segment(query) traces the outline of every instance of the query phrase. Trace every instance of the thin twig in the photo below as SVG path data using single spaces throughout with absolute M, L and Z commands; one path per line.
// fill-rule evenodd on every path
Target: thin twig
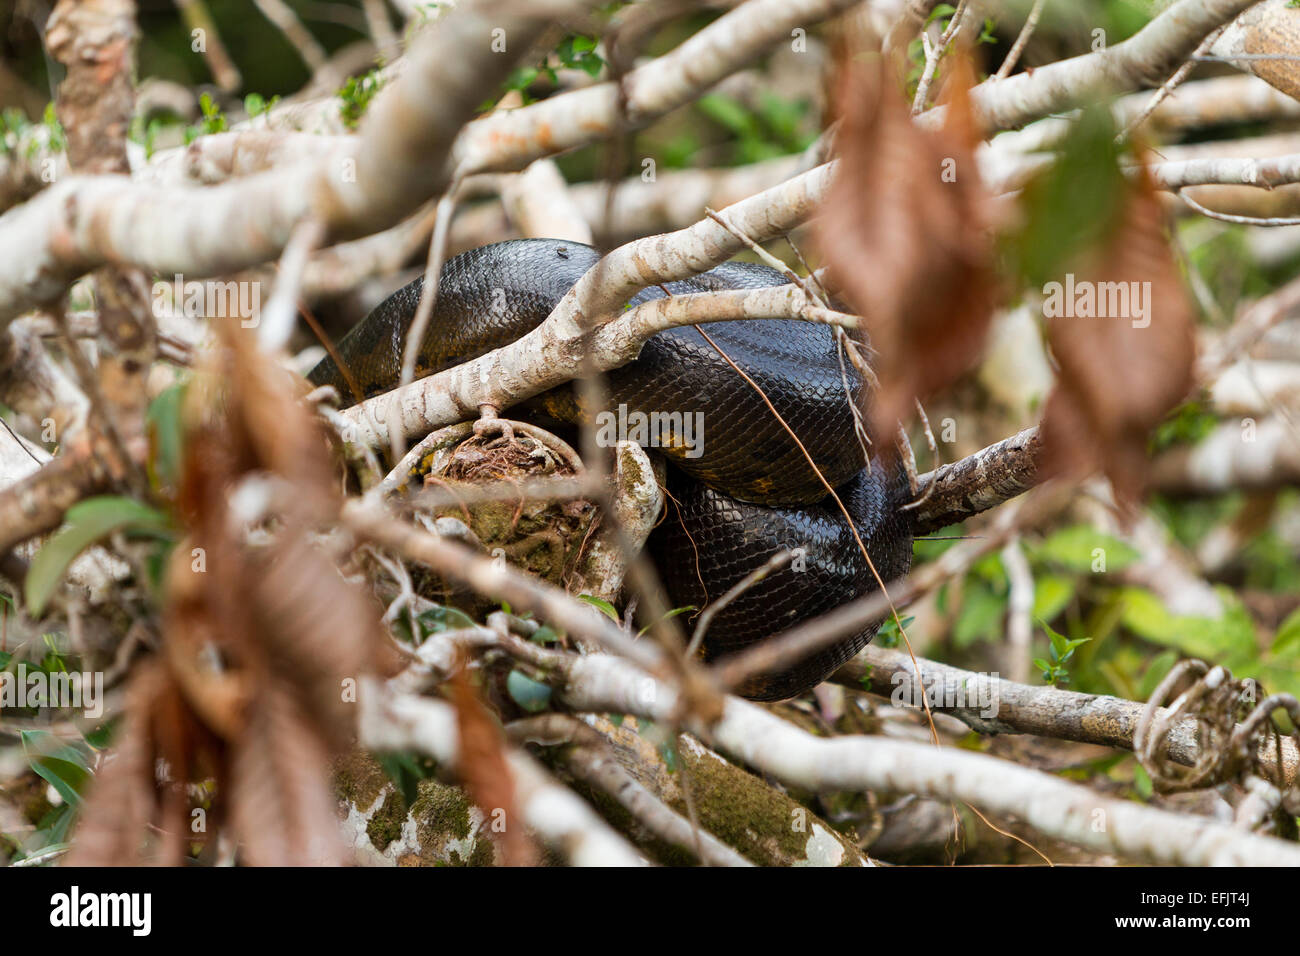
M 1034 0 L 1034 3 L 1021 30 L 1003 62 L 993 79 L 998 80 L 1006 78 L 1015 66 L 1034 31 L 1040 17 L 1045 0 Z

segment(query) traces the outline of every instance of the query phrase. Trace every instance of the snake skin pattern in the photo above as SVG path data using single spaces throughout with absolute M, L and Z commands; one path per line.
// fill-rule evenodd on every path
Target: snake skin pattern
M 873 590 L 878 586 L 846 521 L 798 446 L 755 389 L 692 326 L 660 332 L 646 342 L 637 360 L 607 374 L 611 404 L 631 412 L 703 415 L 703 454 L 689 457 L 684 446 L 657 448 L 671 461 L 669 491 L 675 501 L 649 544 L 674 606 L 703 607 L 783 548 L 804 550 L 797 564 L 770 575 L 714 617 L 702 651 L 712 661 Z M 849 402 L 861 400 L 862 381 L 850 364 L 841 362 L 830 327 L 801 321 L 753 319 L 712 323 L 705 329 L 718 347 L 762 390 L 843 500 L 882 580 L 888 582 L 910 568 L 912 534 L 896 509 L 908 492 L 899 469 L 865 468 Z M 416 366 L 419 375 L 442 371 L 512 342 L 541 323 L 568 290 L 600 257 L 590 246 L 557 240 L 531 239 L 496 243 L 451 258 L 440 273 L 437 304 Z M 421 279 L 392 294 L 337 344 L 339 353 L 365 398 L 393 387 L 399 378 L 404 337 L 420 300 Z M 874 626 L 779 673 L 762 676 L 741 691 L 754 699 L 782 699 L 814 687 L 873 637 Z M 780 272 L 762 265 L 729 262 L 692 279 L 667 285 L 672 294 L 781 285 L 788 281 Z M 580 416 L 568 387 L 542 396 L 541 405 L 567 421 Z M 351 394 L 334 360 L 327 357 L 309 375 L 311 382 Z M 658 288 L 644 290 L 629 302 L 631 306 L 666 294 Z

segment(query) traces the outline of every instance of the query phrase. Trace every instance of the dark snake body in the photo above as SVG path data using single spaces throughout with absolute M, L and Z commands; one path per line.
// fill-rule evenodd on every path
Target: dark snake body
M 878 588 L 847 522 L 798 446 L 755 390 L 694 327 L 659 332 L 646 342 L 637 360 L 607 374 L 611 405 L 646 414 L 704 415 L 702 454 L 692 457 L 675 431 L 661 434 L 658 450 L 670 460 L 668 513 L 649 544 L 674 606 L 706 606 L 783 548 L 801 550 L 794 564 L 772 573 L 715 616 L 703 644 L 706 659 L 716 659 Z M 841 362 L 830 327 L 801 321 L 760 319 L 711 323 L 705 329 L 716 345 L 761 388 L 843 500 L 882 580 L 887 582 L 910 569 L 911 528 L 897 510 L 909 490 L 900 468 L 866 467 L 848 401 L 859 401 L 863 384 L 851 365 Z M 536 327 L 600 256 L 581 243 L 536 239 L 504 242 L 465 252 L 446 262 L 440 275 L 437 302 L 416 370 L 419 376 L 441 371 L 506 345 Z M 338 353 L 365 397 L 391 389 L 398 382 L 405 336 L 418 304 L 423 282 L 415 280 L 389 297 L 338 343 Z M 875 626 L 776 673 L 760 676 L 741 689 L 746 696 L 770 701 L 796 695 L 821 682 L 872 638 Z M 776 270 L 755 264 L 727 263 L 692 279 L 667 285 L 673 294 L 782 285 L 788 280 Z M 549 413 L 570 422 L 582 417 L 567 387 L 541 395 L 540 404 Z M 334 360 L 326 357 L 308 376 L 314 384 L 333 384 L 346 399 L 351 393 Z M 640 292 L 629 305 L 664 296 L 658 288 Z

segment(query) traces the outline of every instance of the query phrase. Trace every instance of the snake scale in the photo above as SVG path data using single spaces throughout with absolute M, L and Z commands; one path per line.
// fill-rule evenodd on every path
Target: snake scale
M 796 320 L 750 319 L 712 323 L 706 328 L 713 344 L 692 326 L 661 331 L 646 342 L 636 360 L 607 374 L 610 403 L 631 413 L 700 416 L 702 442 L 687 443 L 669 434 L 657 450 L 669 459 L 668 491 L 676 503 L 652 535 L 649 546 L 674 607 L 705 607 L 782 549 L 798 550 L 796 561 L 770 574 L 720 611 L 710 625 L 701 650 L 706 659 L 715 660 L 878 588 L 854 535 L 807 459 L 812 459 L 843 501 L 882 580 L 889 581 L 911 568 L 911 526 L 898 510 L 909 490 L 901 467 L 865 462 L 849 402 L 861 401 L 863 384 L 851 364 L 841 361 L 831 327 Z M 577 242 L 526 238 L 479 247 L 448 260 L 440 274 L 437 300 L 416 370 L 422 375 L 441 371 L 508 344 L 539 325 L 571 287 L 600 259 L 595 249 Z M 366 397 L 391 389 L 398 382 L 405 337 L 421 296 L 419 278 L 388 297 L 338 343 L 337 353 Z M 739 690 L 752 699 L 777 700 L 800 694 L 825 679 L 875 635 L 875 625 L 780 671 L 757 676 Z M 665 286 L 671 294 L 777 286 L 789 281 L 781 272 L 755 263 L 726 263 L 694 278 Z M 572 423 L 584 417 L 568 387 L 541 395 L 539 404 L 549 415 Z M 334 359 L 326 357 L 308 375 L 313 384 L 334 386 L 345 396 L 350 393 Z M 806 449 L 807 456 L 753 387 L 759 387 Z M 631 306 L 666 294 L 654 287 L 629 300 Z M 726 359 L 750 375 L 752 386 Z

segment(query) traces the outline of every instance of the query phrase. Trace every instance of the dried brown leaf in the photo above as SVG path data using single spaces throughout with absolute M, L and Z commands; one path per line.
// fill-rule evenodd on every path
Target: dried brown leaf
M 465 671 L 462 667 L 454 674 L 450 683 L 452 703 L 457 713 L 460 753 L 460 775 L 470 799 L 486 814 L 486 827 L 496 841 L 504 864 L 510 866 L 528 866 L 536 863 L 537 854 L 516 805 L 514 781 L 506 759 L 504 737 L 496 721 L 481 701 Z
M 179 865 L 188 842 L 203 842 L 206 834 L 190 830 L 191 799 L 187 784 L 211 775 L 221 761 L 221 743 L 189 712 L 180 688 L 163 661 L 146 661 L 134 673 L 127 697 L 126 718 L 116 743 L 99 768 L 79 818 L 71 852 L 64 863 L 75 866 L 100 866 L 152 864 Z
M 97 783 L 84 858 L 138 860 L 144 845 L 160 862 L 181 863 L 191 836 L 188 825 L 192 801 L 188 784 L 216 780 L 212 824 L 227 815 L 246 863 L 284 865 L 339 862 L 343 859 L 329 757 L 353 745 L 356 681 L 376 663 L 379 610 L 360 586 L 347 582 L 313 537 L 315 529 L 336 520 L 339 501 L 328 446 L 317 422 L 302 403 L 297 381 L 255 348 L 250 335 L 222 326 L 223 349 L 216 349 L 187 392 L 185 453 L 176 506 L 188 534 L 174 550 L 168 566 L 162 655 L 150 666 L 154 681 L 128 701 L 127 733 L 119 744 L 127 760 Z M 229 499 L 237 486 L 253 476 L 271 478 L 269 543 L 251 546 Z M 119 803 L 125 812 L 111 821 L 97 808 Z M 161 783 L 151 775 L 159 763 L 169 769 Z
M 1123 313 L 1102 317 L 1062 315 L 1049 316 L 1049 339 L 1059 367 L 1058 381 L 1048 400 L 1043 419 L 1045 473 L 1078 476 L 1100 467 L 1111 481 L 1120 500 L 1131 503 L 1139 497 L 1145 483 L 1148 433 L 1190 390 L 1195 352 L 1194 313 L 1164 231 L 1165 217 L 1153 182 L 1145 168 L 1128 190 L 1119 223 L 1109 242 L 1076 269 L 1074 289 L 1107 290 L 1116 288 L 1102 283 L 1129 283 L 1129 309 L 1111 309 L 1123 299 L 1106 295 L 1105 311 Z M 1146 316 L 1140 316 L 1134 291 L 1145 298 Z M 1062 302 L 1070 288 L 1062 281 Z M 1091 311 L 1102 311 L 1100 302 Z
M 925 130 L 914 124 L 905 100 L 884 61 L 840 63 L 837 103 L 842 122 L 836 140 L 841 156 L 835 181 L 817 225 L 820 247 L 851 304 L 865 319 L 878 360 L 879 390 L 873 402 L 873 431 L 891 436 L 896 422 L 908 414 L 914 398 L 924 399 L 950 384 L 977 360 L 996 297 L 989 203 L 980 183 L 973 153 L 980 137 L 967 94 L 973 77 L 968 56 L 960 54 L 947 85 L 953 92 L 942 130 Z
M 263 688 L 251 710 L 247 730 L 232 747 L 230 799 L 231 820 L 239 840 L 242 860 L 252 865 L 277 866 L 340 865 L 345 859 L 330 776 L 330 750 L 288 682 L 273 678 Z

